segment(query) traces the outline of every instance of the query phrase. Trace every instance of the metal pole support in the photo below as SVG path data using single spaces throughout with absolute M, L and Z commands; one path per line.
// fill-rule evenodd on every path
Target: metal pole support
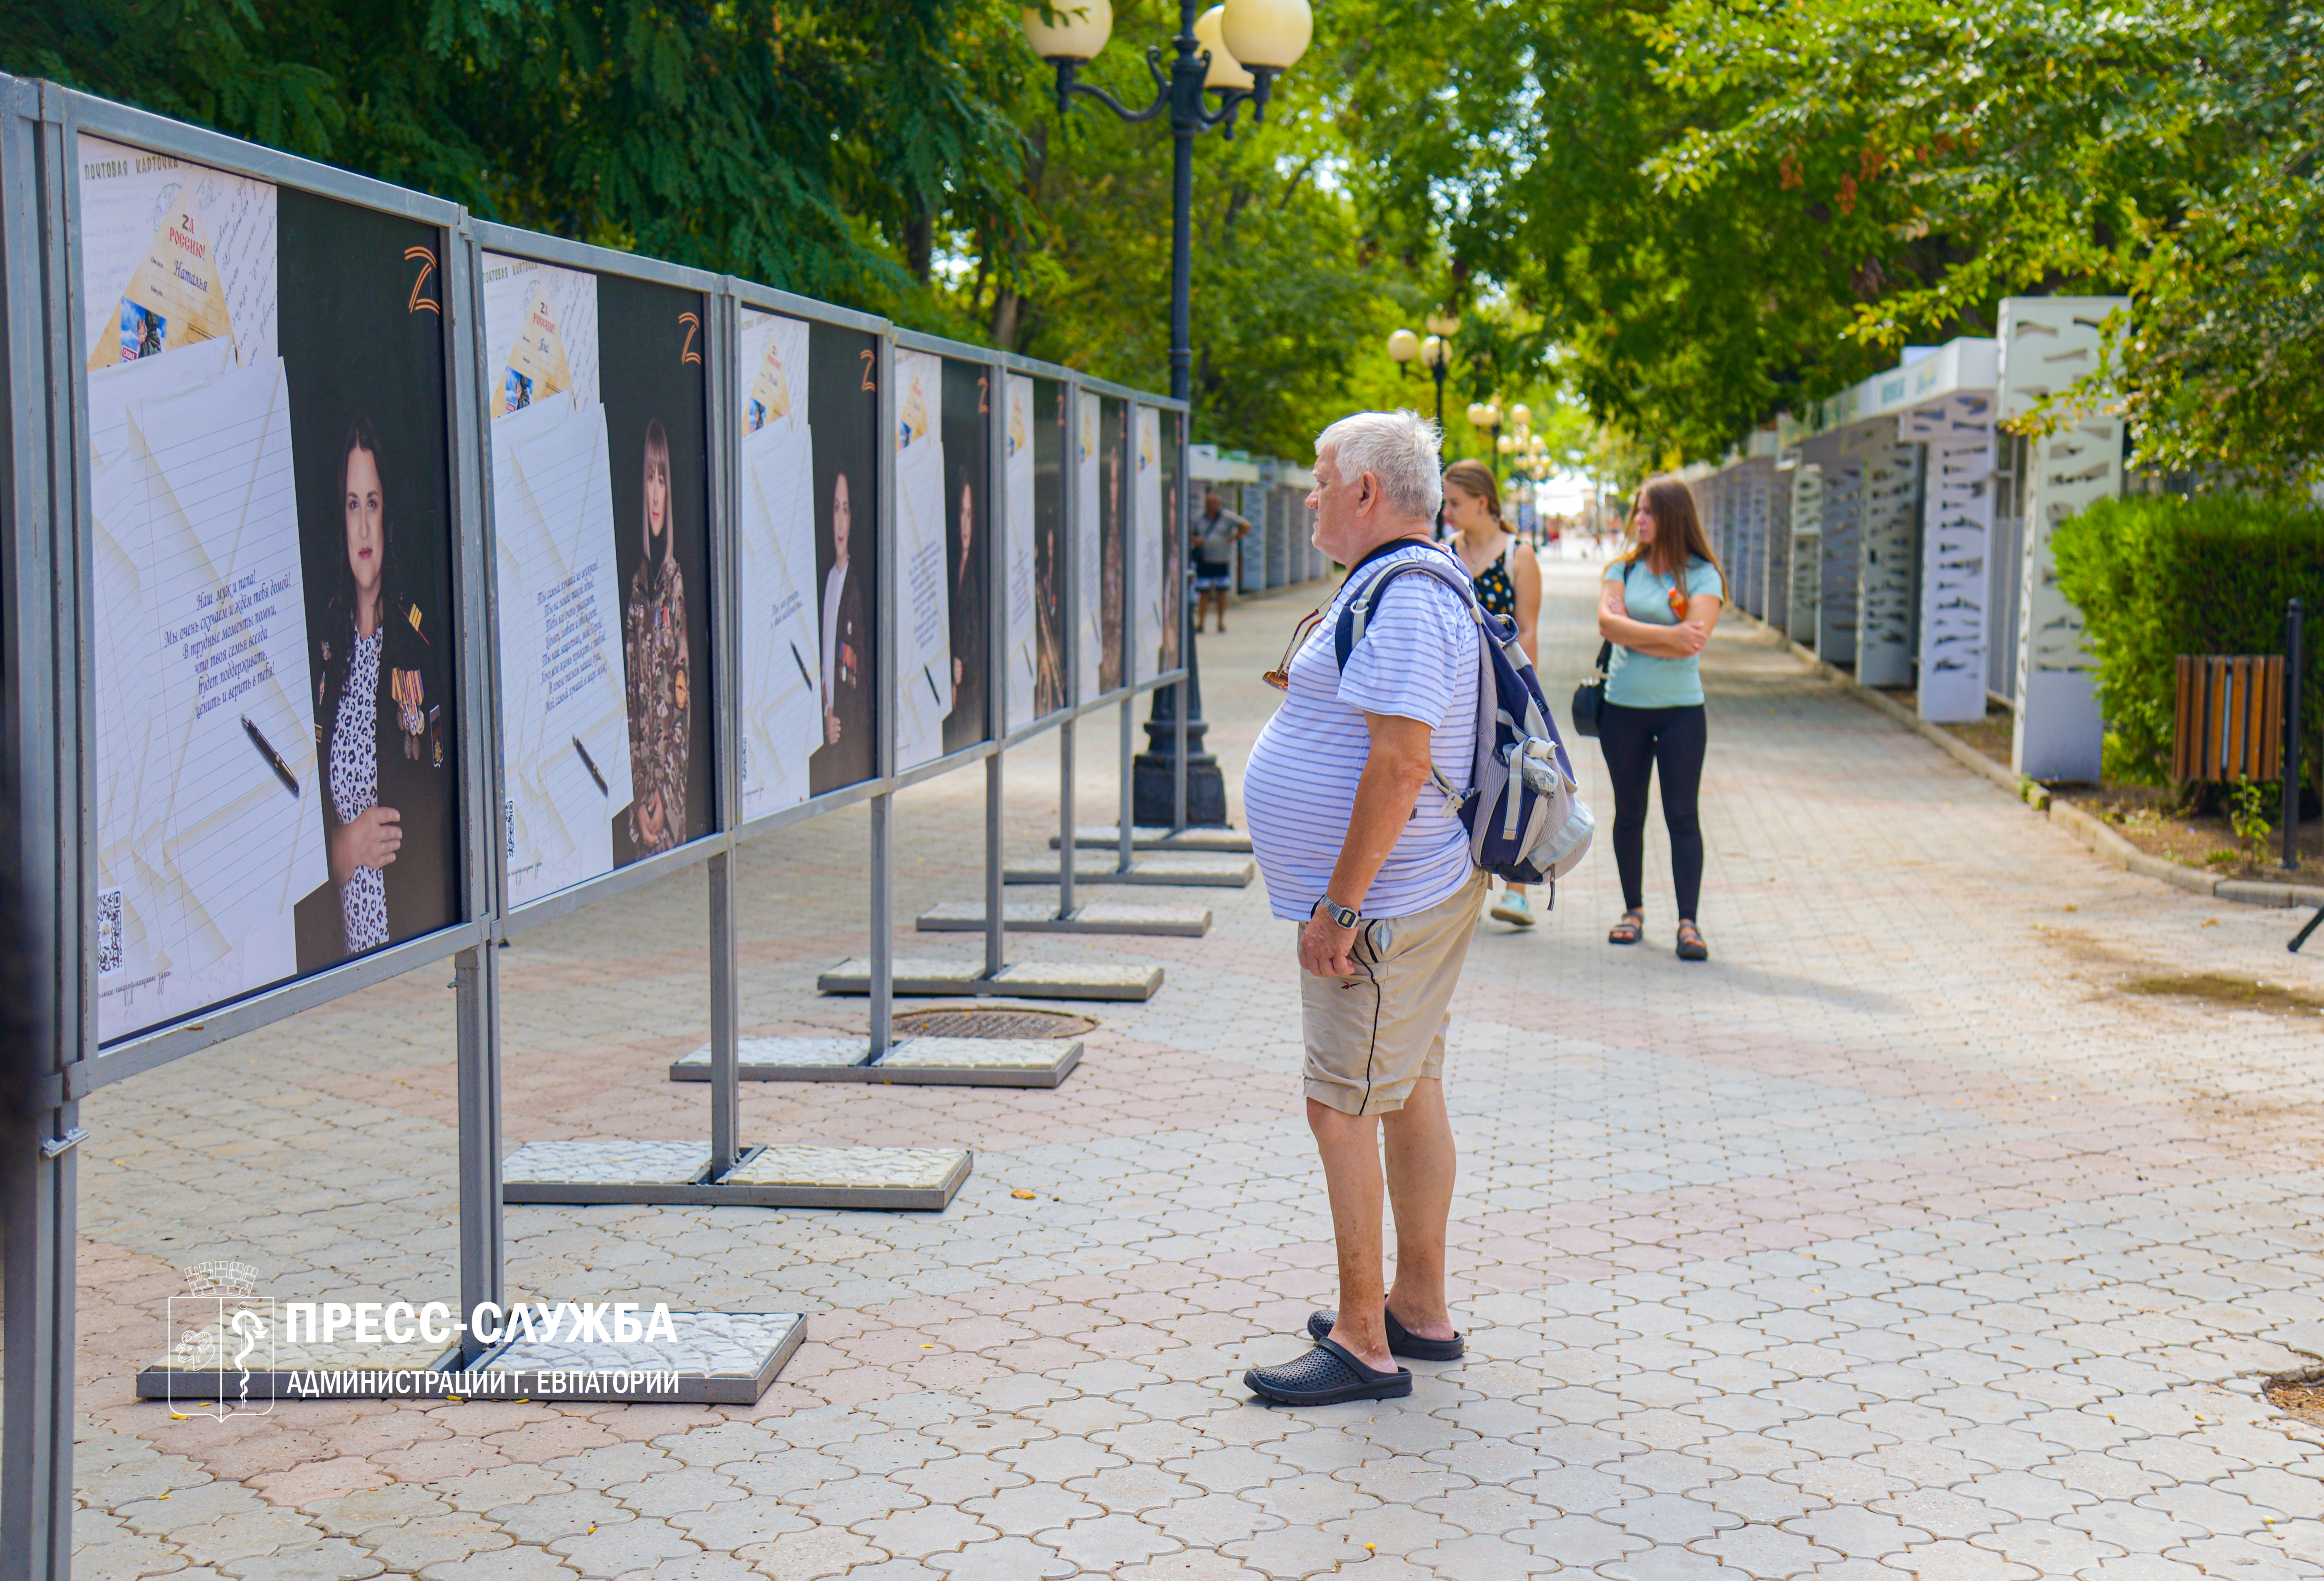
M 6 1156 L 0 1163 L 0 1189 L 5 1199 L 5 1497 L 0 1499 L 0 1575 L 11 1581 L 63 1581 L 69 1572 L 74 1457 L 76 1154 L 69 1148 L 51 1155 L 60 1141 L 75 1137 L 74 1105 L 43 1112 L 11 1112 L 0 1125 Z
M 1075 909 L 1074 887 L 1075 844 L 1074 768 L 1074 740 L 1076 722 L 1070 718 L 1060 723 L 1058 733 L 1060 772 L 1059 850 L 1059 920 L 1071 918 Z
M 888 1051 L 892 1036 L 893 968 L 892 874 L 893 849 L 893 795 L 881 794 L 870 799 L 870 1051 L 874 1059 Z
M 503 1193 L 499 1144 L 502 1132 L 498 978 L 499 951 L 490 942 L 460 951 L 455 958 L 456 1080 L 458 1120 L 459 1252 L 462 1307 L 466 1325 L 459 1346 L 463 1363 L 472 1363 L 487 1347 L 476 1338 L 478 1305 L 505 1306 Z
M 722 1179 L 736 1164 L 739 1150 L 739 940 L 735 864 L 739 853 L 731 849 L 713 856 L 708 862 L 710 1041 L 711 1179 Z
M 1181 682 L 1173 686 L 1178 696 L 1174 722 L 1175 745 L 1173 767 L 1174 814 L 1172 825 L 1173 832 L 1183 832 L 1187 827 L 1188 777 L 1187 773 L 1187 735 L 1188 694 L 1185 683 Z M 1191 630 L 1185 630 L 1181 652 L 1190 652 L 1193 640 Z M 1183 611 L 1181 617 L 1182 629 L 1187 624 Z
M 1003 843 L 1003 754 L 996 749 L 986 760 L 985 817 L 985 976 L 992 977 L 1005 967 L 1004 860 Z
M 1133 757 L 1134 705 L 1131 699 L 1126 697 L 1120 706 L 1119 775 L 1119 854 L 1118 871 L 1126 874 L 1131 870 L 1134 859 L 1133 794 Z

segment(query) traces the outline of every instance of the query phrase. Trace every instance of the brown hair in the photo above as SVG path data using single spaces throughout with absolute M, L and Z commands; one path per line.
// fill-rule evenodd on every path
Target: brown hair
M 665 563 L 675 563 L 675 501 L 670 464 L 670 451 L 665 430 L 658 419 L 650 419 L 644 437 L 641 496 L 641 537 L 647 559 L 650 560 L 651 520 L 650 492 L 652 476 L 658 468 L 664 483 L 664 507 Z
M 1443 473 L 1443 483 L 1482 501 L 1489 514 L 1506 528 L 1507 523 L 1502 512 L 1497 480 L 1491 469 L 1480 460 L 1463 458 L 1450 464 Z
M 1642 501 L 1654 518 L 1657 534 L 1652 545 L 1636 544 L 1625 558 L 1631 563 L 1645 563 L 1652 572 L 1676 579 L 1682 586 L 1690 559 L 1702 558 L 1724 575 L 1703 529 L 1692 491 L 1683 480 L 1671 473 L 1646 480 L 1633 497 L 1632 510 Z

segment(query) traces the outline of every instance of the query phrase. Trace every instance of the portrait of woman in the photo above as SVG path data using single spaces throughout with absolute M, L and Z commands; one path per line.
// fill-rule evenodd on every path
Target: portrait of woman
M 626 692 L 633 794 L 627 817 L 629 836 L 640 856 L 672 849 L 685 839 L 691 691 L 685 588 L 676 553 L 669 440 L 660 421 L 647 423 L 641 466 L 643 556 L 632 579 L 623 620 Z
M 986 681 L 989 657 L 985 641 L 986 602 L 983 555 L 975 532 L 974 487 L 963 465 L 955 492 L 956 507 L 953 531 L 948 537 L 950 641 L 953 667 L 953 707 L 945 722 L 945 749 L 948 753 L 984 739 Z
M 443 852 L 438 834 L 447 754 L 442 658 L 448 634 L 398 585 L 393 571 L 391 492 L 371 420 L 358 416 L 346 431 L 338 473 L 344 542 L 337 589 L 311 630 L 317 692 L 317 728 L 324 768 L 326 852 L 336 915 L 319 926 L 344 959 L 440 925 L 445 922 Z M 409 838 L 418 865 L 397 866 Z
M 856 773 L 835 783 L 846 784 L 872 774 L 871 712 L 866 672 L 870 630 L 865 616 L 862 578 L 852 562 L 853 510 L 849 476 L 844 471 L 835 475 L 830 503 L 828 534 L 834 560 L 825 583 L 821 616 L 825 748 L 846 749 L 845 760 L 862 765 Z
M 1123 531 L 1125 510 L 1122 423 L 1118 410 L 1110 404 L 1105 412 L 1100 534 L 1102 564 L 1098 672 L 1100 691 L 1112 691 L 1123 684 L 1124 567 L 1127 555 Z
M 1057 565 L 1056 536 L 1054 532 L 1043 534 L 1037 541 L 1037 557 L 1040 568 L 1037 579 L 1037 625 L 1036 714 L 1042 717 L 1065 705 L 1067 700 L 1063 650 L 1062 569 Z
M 1166 450 L 1161 522 L 1157 525 L 1164 540 L 1163 584 L 1159 601 L 1162 615 L 1157 666 L 1166 671 L 1178 666 L 1179 630 L 1183 620 L 1184 534 L 1176 526 L 1181 520 L 1175 464 L 1170 464 L 1176 452 Z
M 1069 689 L 1065 648 L 1065 462 L 1067 435 L 1064 384 L 1039 378 L 1034 381 L 1033 411 L 1036 644 L 1035 709 L 1037 716 L 1045 717 L 1067 704 Z

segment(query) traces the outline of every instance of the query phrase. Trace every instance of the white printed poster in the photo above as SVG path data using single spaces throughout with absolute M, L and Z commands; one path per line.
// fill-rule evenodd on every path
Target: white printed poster
M 1102 472 L 1099 427 L 1100 402 L 1096 396 L 1082 393 L 1075 400 L 1074 488 L 1076 492 L 1074 540 L 1075 555 L 1077 649 L 1074 668 L 1077 680 L 1076 702 L 1085 702 L 1102 694 L 1101 664 L 1104 648 L 1102 626 Z
M 84 134 L 77 145 L 94 545 L 98 1037 L 106 1042 L 296 974 L 296 903 L 327 880 L 288 389 L 276 339 L 276 195 L 274 187 Z
M 1014 732 L 1036 719 L 1037 655 L 1035 465 L 1032 438 L 1032 378 L 1012 373 L 1005 376 L 1004 468 L 1007 518 L 1002 539 L 1006 630 L 1004 667 L 1006 705 L 1005 730 Z
M 741 390 L 739 580 L 741 610 L 742 815 L 747 819 L 800 804 L 809 795 L 809 758 L 823 741 L 821 643 L 818 636 L 815 498 L 808 364 L 808 326 L 805 321 L 745 308 L 741 315 L 737 376 Z
M 942 362 L 932 354 L 899 350 L 894 354 L 898 411 L 896 437 L 897 564 L 900 578 L 897 700 L 899 768 L 908 770 L 942 756 L 945 718 L 952 709 L 953 681 L 945 541 L 947 520 L 941 427 Z
M 1132 512 L 1130 526 L 1130 547 L 1132 563 L 1134 596 L 1130 644 L 1134 682 L 1145 682 L 1160 673 L 1167 592 L 1164 576 L 1160 414 L 1157 409 L 1138 405 L 1134 410 Z
M 505 798 L 503 813 L 509 905 L 516 906 L 613 870 L 613 819 L 632 803 L 632 786 L 606 426 L 599 399 L 596 278 L 586 273 L 487 253 L 482 262 L 490 398 L 503 769 Z

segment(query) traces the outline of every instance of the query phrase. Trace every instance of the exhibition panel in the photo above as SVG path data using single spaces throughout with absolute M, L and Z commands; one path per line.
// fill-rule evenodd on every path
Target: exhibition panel
M 1042 993 L 1042 974 L 1001 958 L 1000 761 L 1007 745 L 1056 727 L 1069 780 L 1074 715 L 1182 681 L 1184 405 L 981 348 L 901 332 L 877 317 L 730 278 L 468 218 L 457 206 L 45 84 L 0 78 L 6 354 L 5 777 L 46 957 L 27 1111 L 38 1160 L 7 1172 L 5 1445 L 10 1542 L 56 1556 L 69 1549 L 74 1151 L 88 1092 L 434 961 L 455 957 L 461 1337 L 445 1365 L 529 1365 L 479 1317 L 504 1302 L 502 1201 L 857 1202 L 893 1209 L 941 1206 L 967 1173 L 964 1153 L 749 1146 L 740 1139 L 735 853 L 745 840 L 862 800 L 871 804 L 870 958 L 822 974 L 871 997 L 871 1032 L 853 1058 L 816 1052 L 839 1080 L 1055 1085 L 1074 1062 L 889 1036 L 892 793 L 981 759 L 988 771 L 987 960 L 970 993 Z M 707 1142 L 542 1142 L 503 1164 L 497 942 L 699 862 L 709 870 L 710 1041 Z M 774 1313 L 675 1315 L 756 1324 L 742 1372 L 687 1373 L 687 1399 L 748 1398 L 797 1344 L 802 1318 Z M 1078 995 L 1152 992 L 1158 968 L 1136 981 L 1048 984 Z M 165 1391 L 198 1375 L 172 1352 L 147 1369 Z M 750 1039 L 753 1076 L 787 1062 L 774 1040 Z

